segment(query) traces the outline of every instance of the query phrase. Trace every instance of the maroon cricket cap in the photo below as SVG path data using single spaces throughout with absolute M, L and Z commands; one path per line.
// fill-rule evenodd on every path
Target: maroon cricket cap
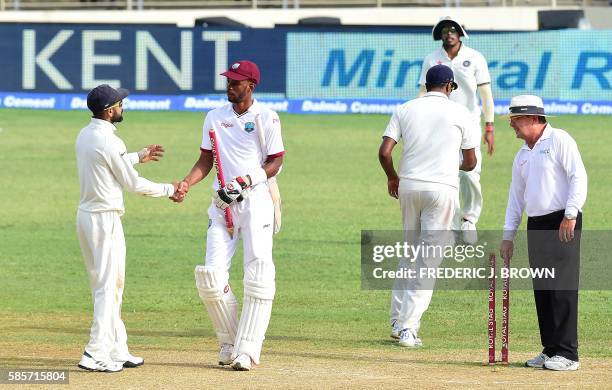
M 227 77 L 231 79 L 240 81 L 241 80 L 251 79 L 258 85 L 260 78 L 260 71 L 255 63 L 247 60 L 241 60 L 233 63 L 228 70 L 220 74 Z

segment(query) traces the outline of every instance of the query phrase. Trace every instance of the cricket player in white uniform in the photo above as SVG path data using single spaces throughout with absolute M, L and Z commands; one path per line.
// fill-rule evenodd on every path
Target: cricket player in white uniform
M 480 129 L 481 111 L 477 95 L 477 91 L 481 98 L 485 122 L 484 141 L 487 145 L 488 154 L 492 155 L 494 151 L 494 106 L 491 88 L 491 79 L 486 60 L 482 54 L 462 43 L 460 37 L 468 38 L 467 33 L 456 19 L 447 16 L 442 18 L 432 29 L 433 40 L 442 40 L 442 47 L 428 55 L 423 62 L 420 80 L 420 97 L 425 93 L 425 76 L 428 69 L 437 64 L 443 64 L 448 66 L 452 69 L 459 88 L 449 96 L 451 100 L 460 104 L 467 108 L 475 125 L 473 135 L 476 145 L 477 166 L 474 170 L 467 172 L 459 171 L 460 185 L 459 193 L 462 204 L 458 204 L 453 229 L 461 229 L 464 233 L 464 240 L 473 244 L 476 240 L 476 225 L 480 216 L 483 205 L 483 199 L 480 181 L 480 175 L 482 164 L 480 145 L 481 130 Z
M 259 364 L 262 346 L 271 315 L 272 303 L 275 293 L 275 269 L 272 257 L 274 218 L 274 208 L 268 185 L 268 178 L 274 177 L 280 170 L 285 152 L 281 136 L 281 125 L 278 115 L 253 99 L 252 94 L 260 79 L 260 73 L 257 65 L 249 61 L 236 61 L 223 75 L 227 77 L 227 95 L 230 103 L 207 113 L 204 123 L 200 157 L 190 172 L 180 184 L 175 199 L 180 202 L 189 189 L 208 175 L 213 166 L 213 158 L 209 130 L 214 129 L 217 139 L 217 148 L 226 186 L 222 188 L 214 181 L 215 198 L 208 210 L 209 222 L 207 237 L 205 265 L 195 268 L 196 286 L 213 324 L 220 344 L 219 365 L 231 365 L 235 370 L 249 371 L 253 364 Z M 242 238 L 244 251 L 244 299 L 242 313 L 238 319 L 238 303 L 229 285 L 229 269 L 240 237 Z M 228 230 L 225 211 L 229 207 L 234 226 L 233 236 Z M 258 131 L 263 131 L 263 140 L 258 136 Z
M 94 313 L 89 342 L 78 365 L 82 369 L 93 371 L 116 372 L 125 367 L 136 367 L 143 364 L 144 360 L 129 353 L 125 326 L 121 318 L 121 308 L 125 277 L 126 250 L 121 218 L 124 212 L 123 189 L 150 197 L 171 197 L 178 186 L 171 184 L 157 184 L 140 177 L 133 164 L 157 160 L 164 154 L 161 145 L 151 145 L 135 153 L 127 153 L 125 144 L 115 133 L 117 129 L 114 124 L 123 120 L 122 100 L 128 95 L 128 91 L 121 88 L 116 90 L 108 85 L 100 85 L 89 92 L 86 103 L 94 115 L 90 123 L 80 131 L 76 141 L 76 156 L 80 186 L 80 201 L 77 214 L 77 232 L 89 279 L 94 306 Z
M 402 104 L 393 114 L 385 131 L 379 153 L 379 160 L 387 176 L 389 195 L 400 200 L 404 230 L 408 235 L 412 232 L 419 235 L 419 242 L 428 242 L 430 238 L 450 229 L 454 213 L 458 187 L 458 169 L 469 171 L 477 165 L 475 148 L 479 141 L 471 137 L 473 122 L 466 108 L 450 100 L 449 96 L 457 87 L 451 69 L 444 65 L 435 65 L 428 70 L 426 76 L 427 93 L 423 96 Z M 400 281 L 392 290 L 390 317 L 393 337 L 398 338 L 401 346 L 416 347 L 422 345 L 418 335 L 421 317 L 428 307 L 433 293 L 431 289 L 419 287 L 409 282 Z M 392 158 L 392 149 L 403 138 L 403 148 L 398 175 L 394 168 Z M 456 151 L 462 151 L 462 162 Z M 406 266 L 400 262 L 400 267 Z

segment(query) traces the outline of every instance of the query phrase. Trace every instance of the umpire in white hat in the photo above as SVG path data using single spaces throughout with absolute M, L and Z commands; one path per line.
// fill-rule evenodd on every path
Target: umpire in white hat
M 576 370 L 579 366 L 577 331 L 579 266 L 580 258 L 580 233 L 582 225 L 582 208 L 586 200 L 587 190 L 587 175 L 576 142 L 566 131 L 552 127 L 547 121 L 547 115 L 541 98 L 531 95 L 523 95 L 512 98 L 509 110 L 510 125 L 516 133 L 517 138 L 525 140 L 514 160 L 504 227 L 504 235 L 500 250 L 503 259 L 511 259 L 513 252 L 513 242 L 524 211 L 528 215 L 527 230 L 529 262 L 531 268 L 555 268 L 555 279 L 551 281 L 533 279 L 534 295 L 543 350 L 540 354 L 526 362 L 527 366 L 562 371 Z

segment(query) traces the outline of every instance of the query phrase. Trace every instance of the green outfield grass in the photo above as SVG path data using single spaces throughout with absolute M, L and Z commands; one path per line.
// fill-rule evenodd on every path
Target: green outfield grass
M 360 290 L 360 230 L 365 229 L 401 229 L 398 203 L 386 194 L 386 179 L 378 164 L 377 151 L 388 116 L 311 116 L 281 115 L 286 153 L 284 169 L 279 179 L 284 205 L 283 232 L 275 238 L 274 256 L 277 269 L 277 294 L 266 345 L 311 349 L 398 351 L 397 346 L 388 341 L 388 292 Z M 75 232 L 75 216 L 79 195 L 73 140 L 90 118 L 86 112 L 0 110 L 0 177 L 2 200 L 0 211 L 0 306 L 2 343 L 45 343 L 61 348 L 86 345 L 92 307 L 87 279 Z M 165 199 L 150 199 L 128 194 L 123 222 L 128 247 L 127 274 L 123 311 L 132 348 L 150 346 L 179 349 L 198 342 L 204 348 L 212 348 L 212 328 L 197 294 L 193 274 L 194 266 L 203 261 L 211 178 L 207 178 L 190 192 L 187 200 L 179 206 Z M 162 161 L 137 167 L 143 176 L 155 181 L 169 181 L 183 178 L 199 155 L 203 113 L 127 112 L 118 132 L 132 151 L 150 143 L 163 143 L 167 152 Z M 486 359 L 486 291 L 442 291 L 436 292 L 429 310 L 424 316 L 421 335 L 428 351 L 439 349 L 468 351 L 473 361 Z M 577 141 L 589 175 L 589 196 L 584 211 L 584 228 L 603 230 L 612 228 L 612 186 L 609 179 L 612 154 L 611 117 L 562 116 L 550 119 L 554 126 L 568 130 Z M 502 227 L 513 156 L 521 145 L 503 118 L 496 118 L 496 156 L 484 158 L 482 181 L 485 203 L 479 228 L 494 230 Z M 608 291 L 582 291 L 580 305 L 580 340 L 582 356 L 612 358 L 612 294 Z M 511 352 L 539 352 L 539 338 L 531 291 L 512 292 Z M 233 287 L 241 297 L 242 251 L 235 256 L 232 277 Z

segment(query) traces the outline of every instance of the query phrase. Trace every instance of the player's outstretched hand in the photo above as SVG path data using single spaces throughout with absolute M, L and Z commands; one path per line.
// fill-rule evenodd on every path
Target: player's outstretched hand
M 185 181 L 183 179 L 183 181 L 176 183 L 175 190 L 174 194 L 169 198 L 175 202 L 175 203 L 179 203 L 183 201 L 185 198 L 189 190 L 189 184 Z
M 162 158 L 165 151 L 162 145 L 154 144 L 149 145 L 138 152 L 139 160 L 140 163 L 146 163 L 150 161 L 157 161 Z
M 214 197 L 214 201 L 217 206 L 218 207 L 224 210 L 230 205 L 235 202 L 239 202 L 245 199 L 248 195 L 248 191 L 246 191 L 251 185 L 251 178 L 247 175 L 237 177 L 229 183 L 227 183 L 224 187 L 217 191 Z
M 483 142 L 487 145 L 487 152 L 489 156 L 492 156 L 494 152 L 494 127 L 492 123 L 490 123 L 486 125 L 486 129 Z

